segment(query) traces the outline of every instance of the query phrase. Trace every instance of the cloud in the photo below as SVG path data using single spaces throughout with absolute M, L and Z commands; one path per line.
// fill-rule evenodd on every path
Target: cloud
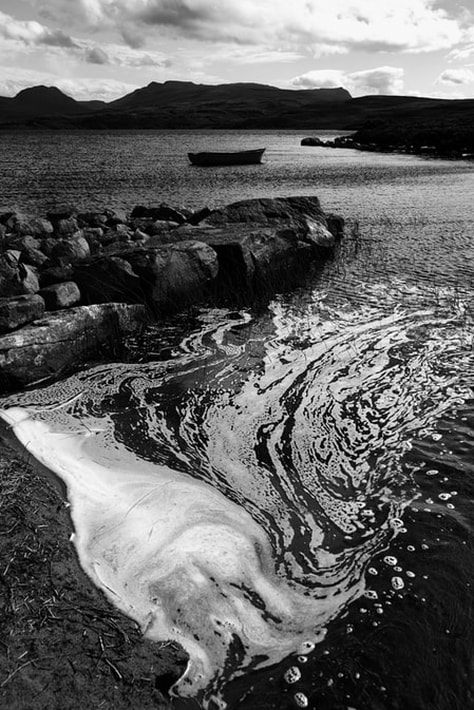
M 397 67 L 383 66 L 377 68 L 350 73 L 339 70 L 320 70 L 312 71 L 294 78 L 291 82 L 293 86 L 309 89 L 314 88 L 329 88 L 344 87 L 353 95 L 379 94 L 392 95 L 403 94 L 403 87 L 404 69 Z
M 162 68 L 171 66 L 171 61 L 162 52 L 145 52 L 133 49 L 124 45 L 104 43 L 101 47 L 89 40 L 81 40 L 77 39 L 77 44 L 82 50 L 81 58 L 91 64 L 106 65 L 112 65 L 124 67 L 160 67 Z
M 107 54 L 104 50 L 99 47 L 95 46 L 90 48 L 86 50 L 85 57 L 86 62 L 93 64 L 103 65 L 109 63 L 109 58 Z
M 352 48 L 362 48 L 370 52 L 391 51 L 405 51 L 418 52 L 453 47 L 462 37 L 461 19 L 452 18 L 433 0 L 342 0 L 291 0 L 228 0 L 219 3 L 214 0 L 81 0 L 81 6 L 90 23 L 96 26 L 114 25 L 132 37 L 139 29 L 158 27 L 165 33 L 209 41 L 227 41 L 239 44 L 277 47 L 283 42 L 293 49 L 304 47 L 311 54 L 332 53 L 334 47 L 339 51 L 348 51 Z
M 124 40 L 128 46 L 134 49 L 141 49 L 145 44 L 145 38 L 142 33 L 139 33 L 134 27 L 130 26 L 125 26 L 120 29 L 121 35 Z
M 443 71 L 438 77 L 435 82 L 435 84 L 440 84 L 461 85 L 468 84 L 474 82 L 474 72 L 469 69 L 465 68 L 460 68 L 458 69 L 451 69 Z
M 17 20 L 9 15 L 0 11 L 0 38 L 7 40 L 19 42 L 26 45 L 47 45 L 55 47 L 73 48 L 77 46 L 73 39 L 61 30 L 52 30 L 38 22 L 32 21 Z

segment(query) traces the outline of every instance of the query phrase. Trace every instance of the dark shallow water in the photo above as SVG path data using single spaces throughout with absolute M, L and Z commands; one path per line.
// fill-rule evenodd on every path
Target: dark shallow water
M 119 154 L 115 136 L 57 134 L 58 146 L 75 140 L 74 160 L 56 162 L 73 176 L 63 189 L 76 203 L 126 206 L 155 200 L 157 166 L 162 155 L 160 199 L 200 206 L 207 201 L 218 204 L 253 195 L 319 194 L 325 208 L 339 212 L 348 219 L 348 234 L 335 258 L 293 293 L 278 295 L 268 306 L 255 311 L 208 310 L 149 329 L 144 338 L 130 343 L 130 362 L 94 366 L 50 387 L 9 398 L 5 403 L 35 408 L 35 417 L 59 429 L 106 427 L 103 444 L 112 453 L 122 448 L 138 459 L 167 467 L 207 483 L 252 516 L 268 537 L 278 577 L 328 608 L 326 617 L 308 614 L 299 623 L 309 637 L 325 630 L 312 653 L 286 655 L 268 668 L 261 660 L 239 672 L 244 653 L 233 645 L 233 661 L 211 690 L 235 709 L 309 707 L 318 710 L 463 710 L 474 705 L 473 601 L 474 567 L 472 526 L 474 521 L 473 216 L 471 203 L 474 181 L 471 165 L 406 157 L 301 149 L 297 133 L 238 136 L 248 146 L 270 144 L 266 165 L 223 173 L 194 171 L 179 152 L 217 138 L 191 133 L 167 135 L 164 149 L 159 131 L 150 138 L 125 134 L 123 152 Z M 5 208 L 14 194 L 30 208 L 46 204 L 45 183 L 52 190 L 58 177 L 43 166 L 23 194 L 2 176 Z M 100 164 L 89 162 L 93 143 L 100 140 L 113 146 Z M 53 148 L 36 134 L 37 150 L 53 161 Z M 203 618 L 198 615 L 186 621 L 205 634 Z M 174 708 L 197 707 L 195 701 L 174 699 Z M 258 603 L 241 585 L 242 598 Z M 219 140 L 237 142 L 228 133 Z

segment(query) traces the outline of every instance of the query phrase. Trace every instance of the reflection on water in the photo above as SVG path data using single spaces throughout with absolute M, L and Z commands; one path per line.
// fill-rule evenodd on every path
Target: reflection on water
M 407 530 L 404 517 L 407 506 L 419 506 L 416 479 L 422 467 L 410 459 L 413 441 L 436 440 L 437 422 L 465 404 L 471 390 L 461 377 L 472 359 L 465 317 L 445 293 L 446 307 L 420 310 L 424 290 L 408 287 L 404 308 L 395 307 L 402 291 L 366 284 L 364 304 L 318 291 L 276 299 L 258 319 L 247 312 L 204 311 L 196 330 L 181 341 L 168 360 L 132 365 L 102 365 L 41 390 L 10 397 L 4 403 L 5 415 L 26 447 L 68 484 L 79 556 L 86 571 L 116 605 L 138 620 L 151 639 L 176 638 L 191 655 L 187 672 L 173 690 L 179 696 L 199 697 L 202 703 L 234 701 L 226 689 L 241 676 L 294 659 L 281 675 L 289 689 L 300 680 L 308 652 L 324 639 L 330 621 L 337 620 L 362 595 L 384 610 L 367 578 L 378 572 L 373 560 L 385 551 L 383 565 L 389 575 L 388 590 L 401 596 L 416 574 L 387 551 Z M 453 492 L 426 504 L 437 513 L 452 504 Z M 293 701 L 305 708 L 307 693 L 295 686 Z

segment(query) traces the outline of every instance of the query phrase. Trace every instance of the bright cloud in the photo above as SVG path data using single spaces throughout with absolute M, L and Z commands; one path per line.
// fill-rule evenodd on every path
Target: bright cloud
M 404 70 L 398 67 L 383 66 L 373 69 L 349 73 L 339 70 L 320 70 L 312 71 L 294 78 L 291 83 L 298 88 L 326 88 L 345 87 L 353 96 L 369 94 L 403 94 L 404 82 Z
M 451 47 L 461 39 L 462 31 L 459 23 L 438 6 L 435 0 L 385 0 L 377 2 L 370 0 L 309 0 L 226 0 L 225 4 L 209 0 L 81 0 L 81 5 L 89 22 L 97 26 L 105 24 L 134 28 L 159 27 L 171 34 L 182 35 L 208 41 L 224 40 L 244 44 L 276 45 L 283 40 L 295 47 L 303 46 L 309 51 L 319 53 L 322 46 L 328 51 L 334 46 L 348 50 L 357 46 L 374 52 L 394 50 L 419 52 Z
M 0 11 L 0 38 L 4 40 L 9 40 L 19 42 L 28 45 L 46 45 L 60 47 L 72 47 L 76 46 L 72 38 L 60 30 L 51 30 L 37 21 L 20 21 Z
M 468 84 L 474 82 L 474 72 L 467 68 L 461 68 L 457 69 L 452 69 L 446 70 L 441 73 L 437 79 L 435 83 L 440 84 L 461 85 Z

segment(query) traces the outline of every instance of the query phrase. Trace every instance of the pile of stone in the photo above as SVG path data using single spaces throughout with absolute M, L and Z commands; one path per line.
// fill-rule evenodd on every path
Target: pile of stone
M 245 200 L 213 211 L 205 208 L 197 212 L 164 204 L 153 207 L 136 206 L 129 215 L 113 210 L 81 212 L 67 205 L 50 210 L 44 218 L 27 216 L 13 212 L 0 214 L 0 373 L 0 391 L 8 391 L 59 373 L 97 352 L 110 353 L 125 335 L 141 327 L 147 318 L 167 313 L 211 296 L 222 298 L 237 291 L 253 294 L 265 284 L 275 290 L 297 267 L 319 258 L 325 259 L 343 233 L 343 221 L 340 217 L 324 214 L 316 197 L 290 197 L 284 198 Z

